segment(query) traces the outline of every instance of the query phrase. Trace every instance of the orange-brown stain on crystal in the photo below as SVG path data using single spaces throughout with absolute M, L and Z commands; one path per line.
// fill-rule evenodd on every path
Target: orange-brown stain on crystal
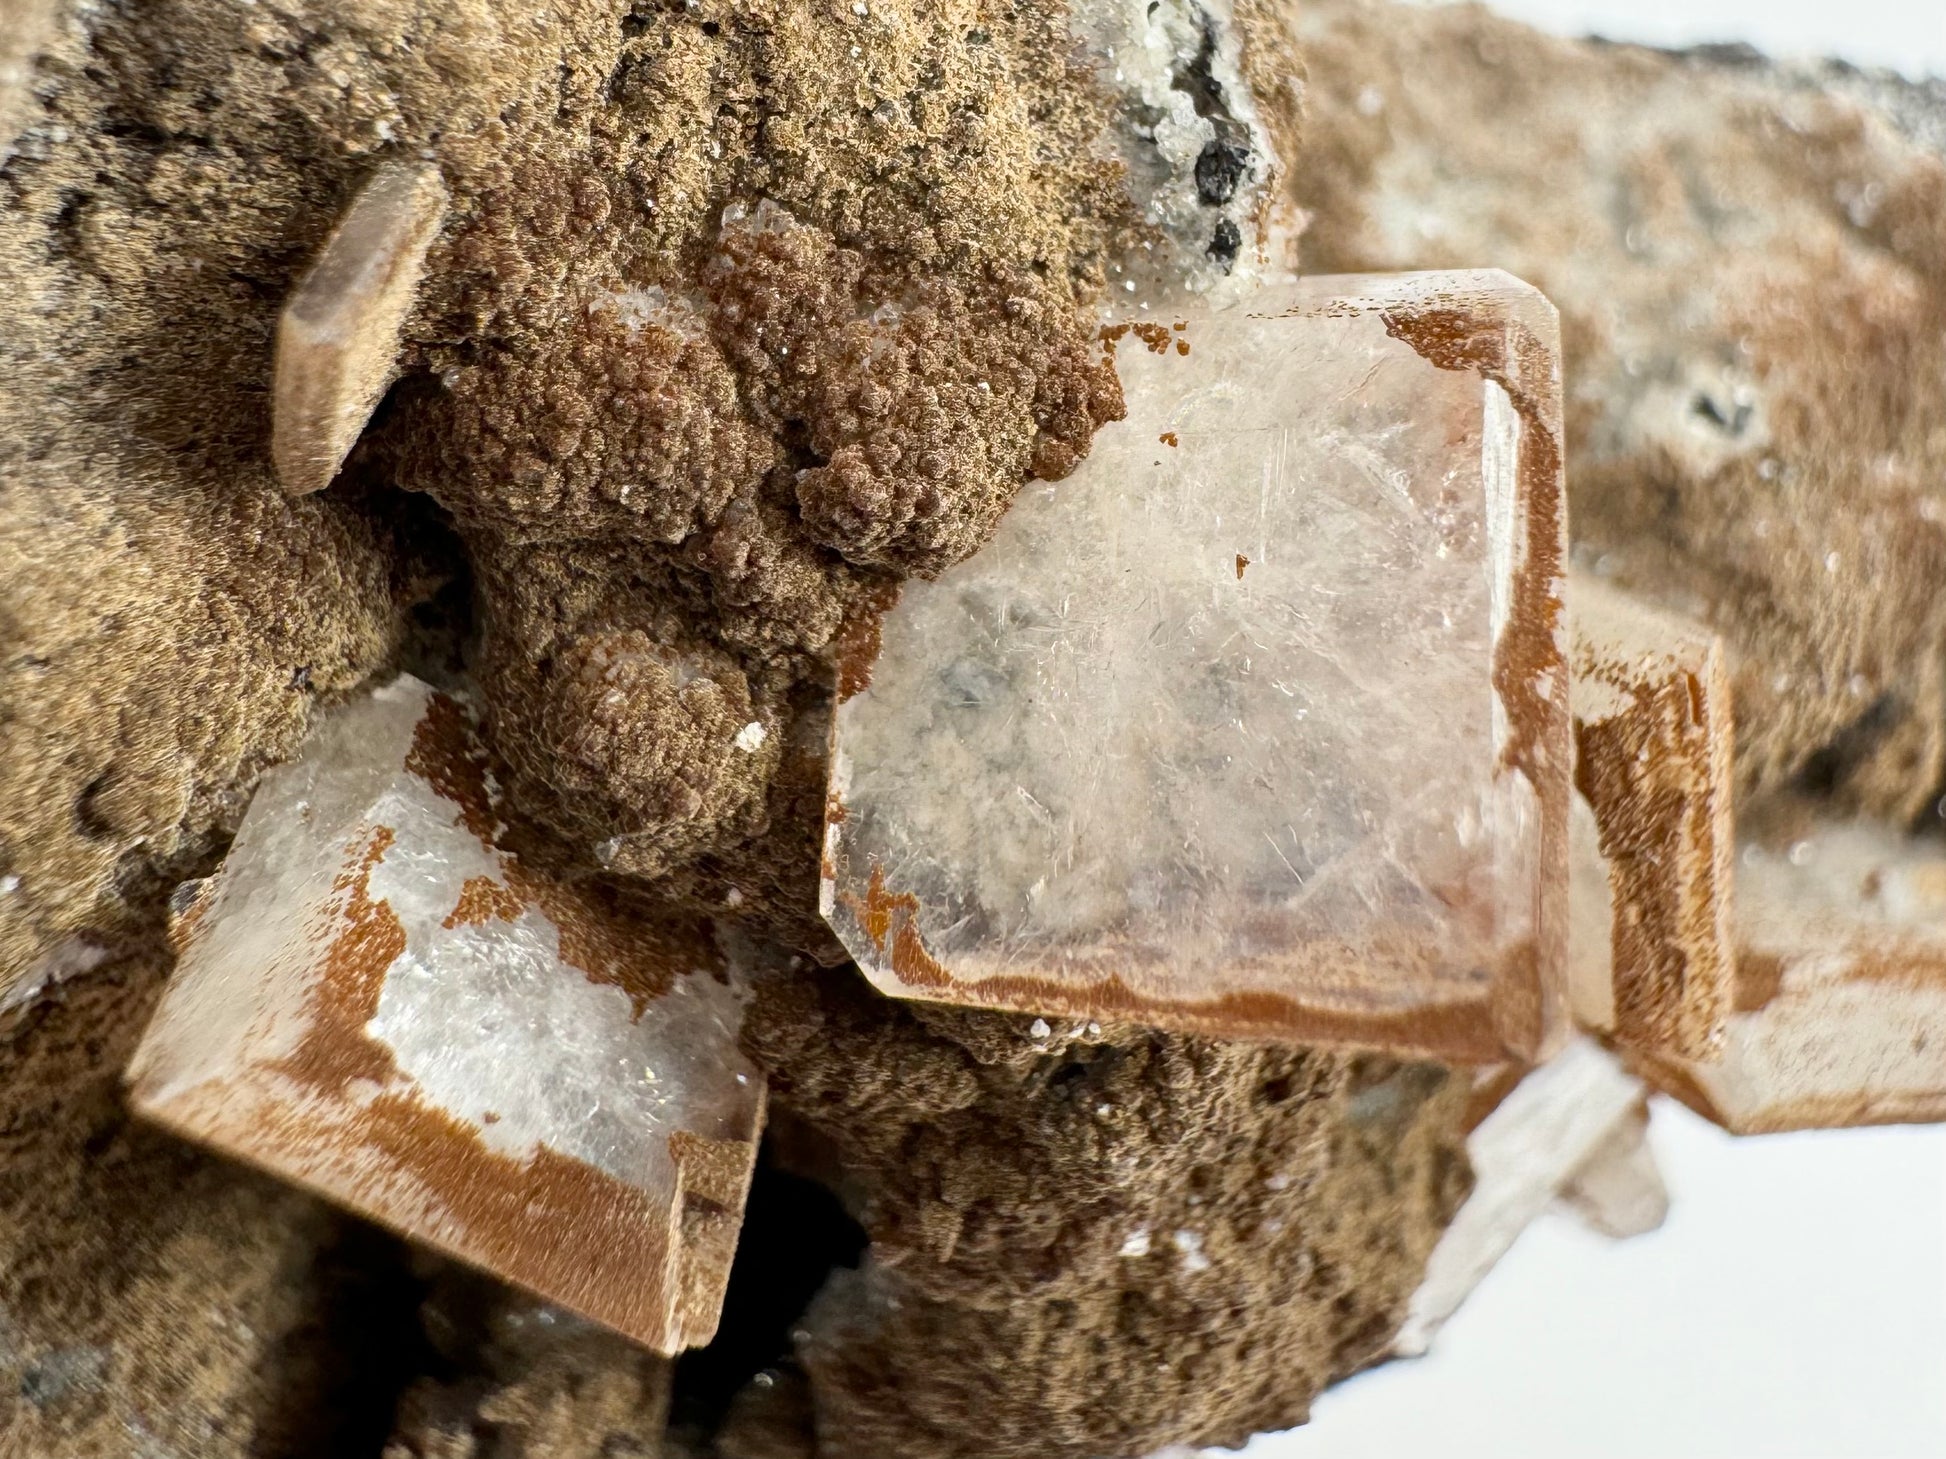
M 1384 329 L 1437 369 L 1473 373 L 1503 388 L 1521 424 L 1518 474 L 1527 512 L 1524 558 L 1515 568 L 1511 610 L 1493 652 L 1492 681 L 1511 732 L 1501 762 L 1524 773 L 1543 809 L 1541 865 L 1565 865 L 1570 765 L 1546 743 L 1545 730 L 1567 716 L 1567 672 L 1559 635 L 1566 616 L 1562 593 L 1562 448 L 1551 418 L 1557 408 L 1554 360 L 1544 343 L 1517 321 L 1488 319 L 1459 304 L 1381 311 Z M 1499 1000 L 1509 1048 L 1536 1048 L 1545 1036 L 1547 992 L 1537 979 L 1517 976 Z M 1551 962 L 1558 967 L 1565 958 L 1566 918 L 1549 931 Z

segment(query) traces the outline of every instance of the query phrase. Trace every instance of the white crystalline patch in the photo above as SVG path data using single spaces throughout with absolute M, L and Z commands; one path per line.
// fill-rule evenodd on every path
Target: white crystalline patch
M 742 1015 L 736 992 L 704 975 L 679 979 L 646 1025 L 637 1022 L 628 993 L 581 976 L 562 976 L 561 929 L 536 907 L 525 905 L 513 919 L 449 926 L 460 887 L 477 878 L 500 883 L 501 861 L 457 820 L 451 803 L 407 783 L 382 798 L 373 814 L 397 838 L 368 878 L 369 896 L 387 903 L 406 931 L 407 947 L 387 969 L 377 1009 L 365 1030 L 392 1051 L 402 1076 L 426 1099 L 476 1129 L 486 1146 L 527 1159 L 543 1144 L 629 1182 L 673 1181 L 666 1137 L 694 1114 L 696 1094 L 729 1075 L 702 1066 L 733 1035 Z M 562 1079 L 563 1068 L 581 1071 L 582 1078 Z
M 736 748 L 747 753 L 754 752 L 762 746 L 767 736 L 766 728 L 761 722 L 752 721 L 741 728 L 733 740 Z
M 1120 339 L 1115 350 L 1129 417 L 1100 431 L 1089 458 L 1064 482 L 1024 488 L 988 548 L 931 582 L 911 582 L 886 620 L 869 684 L 835 713 L 823 910 L 850 952 L 886 992 L 1086 1018 L 1110 1015 L 1212 1031 L 1370 1044 L 1482 1061 L 1546 1045 L 1565 932 L 1568 729 L 1558 622 L 1542 621 L 1526 573 L 1532 552 L 1559 545 L 1559 515 L 1535 517 L 1552 541 L 1529 542 L 1536 429 L 1552 429 L 1553 317 L 1544 300 L 1506 275 L 1431 275 L 1388 280 L 1316 280 Z M 1524 418 L 1503 386 L 1423 358 L 1389 320 L 1444 310 L 1501 348 L 1530 391 Z M 1496 690 L 1495 657 L 1516 631 L 1541 646 L 1531 677 Z

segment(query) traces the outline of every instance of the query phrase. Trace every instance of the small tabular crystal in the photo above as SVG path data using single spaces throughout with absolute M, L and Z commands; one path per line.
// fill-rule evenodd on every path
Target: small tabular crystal
M 1647 1141 L 1648 1115 L 1645 1097 L 1584 1161 L 1560 1192 L 1560 1200 L 1593 1230 L 1617 1240 L 1640 1235 L 1660 1227 L 1669 1212 L 1669 1193 Z
M 823 912 L 880 988 L 904 996 L 1311 1042 L 1343 1042 L 1480 1062 L 1540 1055 L 1563 1026 L 1569 737 L 1562 595 L 1557 319 L 1541 295 L 1503 273 L 1311 280 L 1261 291 L 1241 307 L 1109 329 L 1129 410 L 1069 480 L 1024 489 L 988 548 L 931 583 L 911 583 L 883 623 L 876 662 L 857 655 L 835 721 Z
M 1408 1357 L 1425 1352 L 1437 1331 L 1509 1249 L 1518 1235 L 1585 1171 L 1591 1159 L 1604 1155 L 1640 1121 L 1645 1092 L 1642 1084 L 1590 1038 L 1571 1042 L 1556 1058 L 1528 1074 L 1502 1098 L 1468 1138 L 1467 1149 L 1475 1180 L 1473 1191 L 1437 1244 L 1392 1350 Z
M 293 496 L 320 490 L 330 483 L 394 376 L 402 328 L 413 305 L 424 263 L 448 208 L 448 192 L 436 166 L 422 162 L 384 164 L 359 192 L 283 310 L 279 325 L 273 385 L 272 456 L 282 485 Z
M 1734 920 L 1737 963 L 1736 999 L 1718 1059 L 1708 1062 L 1638 1052 L 1637 1063 L 1651 1080 L 1737 1133 L 1946 1119 L 1946 847 L 1875 823 L 1815 819 L 1807 810 L 1773 810 L 1761 835 L 1745 831 L 1737 864 Z
M 264 776 L 221 873 L 179 914 L 180 963 L 130 1069 L 133 1106 L 146 1117 L 279 1175 L 667 1353 L 707 1340 L 716 1323 L 763 1115 L 764 1082 L 735 1046 L 743 997 L 736 968 L 708 924 L 643 924 L 587 893 L 543 877 L 496 848 L 492 784 L 458 703 L 404 678 L 324 720 L 297 760 Z
M 1719 1048 L 1732 1000 L 1731 883 L 1734 846 L 1731 703 L 1722 645 L 1708 630 L 1647 606 L 1583 573 L 1570 582 L 1572 688 L 1577 788 L 1593 816 L 1575 826 L 1576 918 L 1570 964 L 1577 1019 L 1629 1045 L 1707 1059 Z

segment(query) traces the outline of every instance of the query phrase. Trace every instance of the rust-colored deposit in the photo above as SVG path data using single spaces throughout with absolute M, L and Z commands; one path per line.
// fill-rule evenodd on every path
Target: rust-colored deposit
M 864 895 L 841 891 L 838 899 L 852 913 L 878 955 L 878 971 L 889 970 L 898 985 L 888 991 L 959 1004 L 1099 1021 L 1115 1020 L 1230 1038 L 1381 1049 L 1400 1057 L 1430 1057 L 1460 1064 L 1498 1064 L 1509 1058 L 1504 1022 L 1489 996 L 1508 979 L 1489 977 L 1472 998 L 1445 993 L 1402 1007 L 1353 1008 L 1260 988 L 1238 989 L 1206 997 L 1163 998 L 1137 990 L 1115 966 L 1143 960 L 1109 951 L 1068 953 L 1068 971 L 1059 977 L 1033 972 L 964 975 L 948 969 L 927 948 L 919 925 L 923 907 L 917 895 L 888 886 L 882 865 L 874 859 Z M 1401 967 L 1431 970 L 1425 947 L 1405 944 L 1389 948 L 1302 948 L 1268 966 L 1278 984 L 1297 989 L 1342 985 L 1347 971 L 1363 964 L 1395 977 Z M 1524 944 L 1508 953 L 1515 962 L 1531 968 L 1532 948 Z
M 1694 1058 L 1710 1058 L 1720 1046 L 1724 1021 L 1739 998 L 1730 933 L 1734 849 L 1731 692 L 1721 644 L 1706 630 L 1654 612 L 1595 580 L 1574 582 L 1575 784 L 1594 812 L 1612 900 L 1614 1036 L 1624 1042 Z M 1759 1006 L 1776 987 L 1754 959 L 1749 975 L 1770 986 L 1755 999 Z
M 398 1074 L 390 1049 L 364 1036 L 364 1026 L 376 1015 L 388 968 L 406 951 L 407 933 L 388 903 L 369 897 L 369 877 L 395 841 L 394 831 L 382 825 L 373 828 L 363 848 L 338 876 L 320 915 L 326 925 L 316 928 L 323 961 L 310 996 L 306 1037 L 291 1053 L 271 1067 L 325 1099 L 343 1099 L 350 1084 L 358 1079 L 386 1085 Z
M 857 601 L 846 615 L 835 638 L 835 653 L 838 700 L 844 702 L 870 686 L 873 667 L 881 649 L 883 619 L 899 598 L 899 583 L 888 580 L 859 594 Z

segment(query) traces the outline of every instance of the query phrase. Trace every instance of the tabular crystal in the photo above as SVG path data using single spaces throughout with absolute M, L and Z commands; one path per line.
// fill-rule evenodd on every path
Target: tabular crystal
M 1819 820 L 1803 809 L 1781 812 L 1773 807 L 1761 835 L 1745 830 L 1737 865 L 1734 917 L 1737 965 L 1736 1008 L 1729 1016 L 1720 1056 L 1711 1062 L 1639 1053 L 1636 1061 L 1650 1079 L 1724 1126 L 1740 1133 L 1946 1119 L 1946 847 L 1872 822 Z
M 355 198 L 286 305 L 280 319 L 273 381 L 272 455 L 281 483 L 294 496 L 328 486 L 395 375 L 402 329 L 414 303 L 425 259 L 447 211 L 449 195 L 438 169 L 428 162 L 384 163 Z
M 899 995 L 1242 1035 L 1345 1042 L 1464 1060 L 1536 1057 L 1562 1021 L 1569 753 L 1560 571 L 1562 542 L 1557 323 L 1550 305 L 1527 286 L 1499 272 L 1312 280 L 1259 292 L 1242 306 L 1105 330 L 1117 353 L 1129 418 L 1099 433 L 1091 457 L 1059 485 L 1029 484 L 990 545 L 934 582 L 910 584 L 886 619 L 868 686 L 844 699 L 836 714 L 823 910 L 849 949 L 881 989 Z M 846 667 L 853 687 L 868 674 L 863 654 Z
M 133 1106 L 146 1117 L 275 1173 L 667 1353 L 707 1340 L 715 1327 L 763 1116 L 764 1082 L 736 1048 L 742 997 L 735 967 L 707 924 L 646 924 L 529 869 L 496 848 L 492 787 L 459 704 L 408 677 L 328 717 L 295 762 L 265 775 L 221 873 L 180 917 L 180 964 L 130 1069 Z
M 1719 1048 L 1732 1000 L 1731 884 L 1734 847 L 1731 701 L 1722 645 L 1708 630 L 1652 608 L 1583 573 L 1570 579 L 1572 696 L 1579 796 L 1573 835 L 1576 919 L 1569 959 L 1576 1019 L 1629 1045 L 1708 1059 Z M 1583 824 L 1581 800 L 1592 813 Z

